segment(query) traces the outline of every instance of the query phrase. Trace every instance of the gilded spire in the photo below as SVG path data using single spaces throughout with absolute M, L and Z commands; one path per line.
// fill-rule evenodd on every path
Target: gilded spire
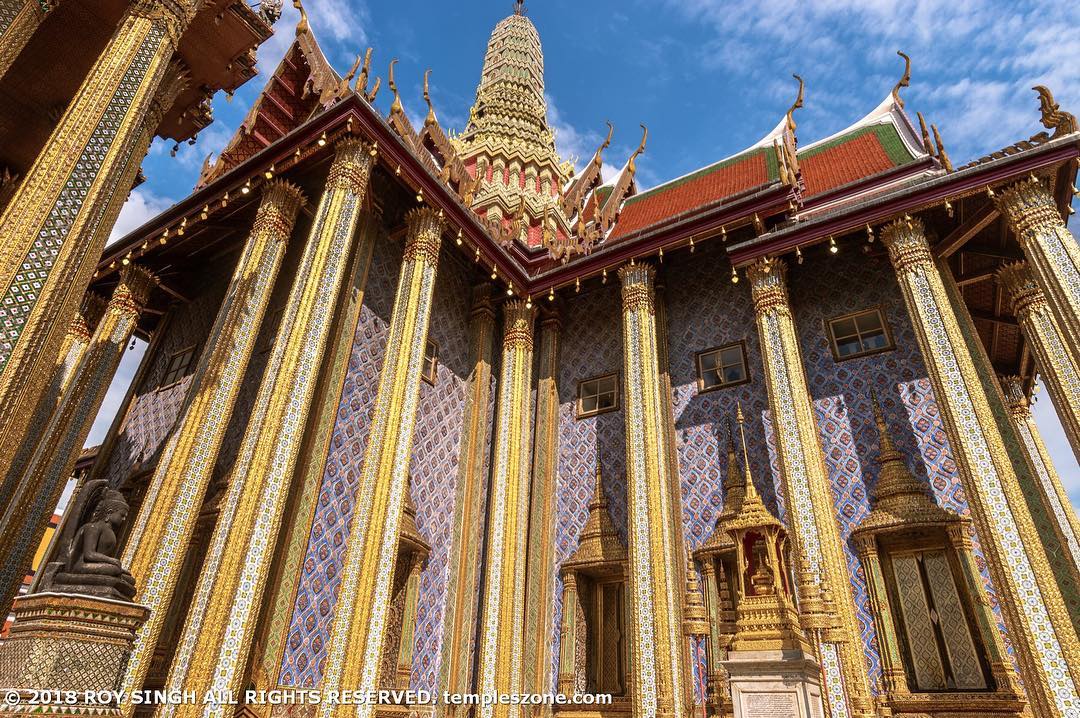
M 692 636 L 707 635 L 709 631 L 708 615 L 705 607 L 701 588 L 694 562 L 692 553 L 688 552 L 687 557 L 686 581 L 683 616 L 683 630 L 685 635 Z
M 595 477 L 593 494 L 589 504 L 589 514 L 580 535 L 578 547 L 565 563 L 563 567 L 602 564 L 626 560 L 626 552 L 618 538 L 610 517 L 606 495 L 603 489 L 603 479 L 598 456 Z
M 743 497 L 736 516 L 726 521 L 723 528 L 730 532 L 742 529 L 757 528 L 769 526 L 782 527 L 778 520 L 763 503 L 750 474 L 747 446 L 744 427 L 745 422 L 741 409 L 741 403 L 737 403 L 736 420 L 739 430 L 743 456 L 742 487 Z

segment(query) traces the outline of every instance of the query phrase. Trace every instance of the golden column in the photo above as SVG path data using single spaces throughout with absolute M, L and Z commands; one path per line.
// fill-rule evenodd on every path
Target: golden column
M 36 447 L 0 522 L 0 554 L 6 558 L 0 568 L 0 604 L 9 607 L 23 578 L 29 570 L 43 533 L 83 446 L 150 292 L 156 282 L 152 275 L 132 263 L 126 267 L 86 351 L 86 355 L 72 374 L 68 388 L 38 439 Z
M 3 78 L 6 73 L 46 16 L 62 0 L 4 0 L 0 5 L 0 78 Z
M 140 590 L 136 600 L 152 609 L 150 619 L 143 625 L 132 653 L 122 688 L 128 691 L 141 689 L 171 602 L 212 473 L 256 339 L 295 220 L 303 199 L 299 189 L 287 182 L 275 181 L 266 184 L 255 220 L 198 363 L 182 416 L 169 438 L 146 491 L 140 512 L 132 527 L 123 561 L 130 568 Z M 334 230 L 323 209 L 316 226 L 329 235 Z M 315 233 L 312 241 L 319 242 L 324 235 Z M 132 711 L 130 704 L 124 707 L 125 713 Z
M 174 652 L 167 688 L 176 690 L 215 691 L 220 695 L 240 692 L 277 540 L 291 480 L 348 261 L 375 152 L 368 144 L 352 139 L 340 141 L 313 227 L 290 290 L 277 335 L 259 387 L 231 475 L 180 640 Z M 221 716 L 234 710 L 227 703 L 169 705 L 162 707 L 161 716 Z
M 524 691 L 544 693 L 551 691 L 551 661 L 553 621 L 555 550 L 555 494 L 558 466 L 559 399 L 557 385 L 559 332 L 561 327 L 556 309 L 541 308 L 538 350 L 538 378 L 536 396 L 535 428 L 526 577 L 525 625 L 533 629 L 524 635 L 523 680 Z
M 480 631 L 478 691 L 484 695 L 522 693 L 525 594 L 525 576 L 532 418 L 530 408 L 534 310 L 523 301 L 515 300 L 504 305 L 502 369 L 498 388 L 494 459 L 488 502 L 488 529 L 485 547 L 485 575 Z M 520 715 L 519 706 L 487 705 L 481 708 L 480 717 Z
M 678 584 L 679 566 L 684 559 L 676 551 L 672 526 L 675 520 L 669 472 L 671 452 L 667 446 L 666 417 L 668 398 L 661 389 L 654 287 L 655 270 L 651 265 L 631 263 L 618 270 L 622 285 L 626 447 L 627 455 L 629 566 L 630 582 L 633 713 L 640 716 L 684 716 L 687 679 L 683 674 L 686 666 L 680 621 L 683 587 Z
M 1072 716 L 1080 709 L 1076 683 L 1080 668 L 1080 645 L 1013 468 L 978 375 L 940 275 L 933 262 L 921 220 L 905 218 L 888 224 L 882 232 L 919 342 L 965 492 L 995 585 L 1001 594 L 1002 611 L 1020 661 L 1025 688 L 1037 715 Z
M 1075 363 L 1080 352 L 1080 246 L 1065 225 L 1053 196 L 1043 184 L 1036 180 L 1025 180 L 1015 184 L 995 195 L 995 204 L 1007 219 L 1017 238 L 1030 265 L 1030 269 L 1047 300 L 1060 325 Z
M 459 460 L 458 479 L 455 494 L 454 539 L 448 564 L 451 572 L 448 582 L 442 656 L 438 685 L 451 692 L 465 693 L 470 691 L 478 604 L 476 597 L 479 592 L 484 531 L 484 505 L 486 493 L 488 442 L 490 435 L 490 407 L 494 346 L 495 314 L 491 296 L 493 287 L 486 283 L 474 288 L 469 333 L 472 371 L 470 377 Z M 441 701 L 436 710 L 454 713 L 457 708 Z
M 1076 455 L 1080 459 L 1080 352 L 1075 344 L 1070 347 L 1047 301 L 1046 297 L 1026 263 L 1017 262 L 1005 265 L 998 272 L 998 278 L 1008 294 L 1022 331 L 1034 354 L 1039 375 L 1045 382 L 1060 420 Z
M 82 304 L 71 321 L 60 348 L 45 395 L 39 401 L 30 425 L 46 427 L 85 355 L 93 333 L 106 308 L 106 301 L 96 293 L 89 292 L 84 296 Z M 0 483 L 0 516 L 5 511 L 27 466 L 40 442 L 40 435 L 35 433 L 25 436 L 10 464 L 7 474 Z
M 321 689 L 325 690 L 376 690 L 388 618 L 405 496 L 409 488 L 409 472 L 422 369 L 444 222 L 441 211 L 422 206 L 406 214 L 407 232 L 403 261 L 390 321 L 390 328 L 367 445 L 356 489 L 356 504 L 344 553 L 343 570 Z M 346 715 L 352 706 L 319 705 L 318 716 Z M 355 706 L 357 716 L 370 715 L 375 706 L 368 704 Z
M 1034 470 L 1038 484 L 1044 495 L 1043 503 L 1050 509 L 1058 535 L 1057 544 L 1074 568 L 1080 566 L 1080 522 L 1046 448 L 1033 418 L 1029 398 L 1024 390 L 1022 378 L 1015 376 L 1001 376 L 999 380 L 1003 396 L 1013 425 Z
M 870 716 L 872 712 L 865 660 L 832 496 L 786 286 L 786 264 L 781 260 L 764 258 L 747 267 L 761 343 L 768 396 L 786 506 L 786 519 L 794 545 L 800 618 L 808 634 L 814 635 L 824 683 L 823 690 L 833 718 Z
M 4 474 L 23 435 L 41 429 L 31 425 L 34 408 L 45 392 L 51 365 L 129 188 L 132 177 L 155 129 L 147 120 L 157 120 L 172 101 L 184 78 L 178 66 L 170 62 L 179 37 L 195 10 L 197 0 L 133 0 L 113 36 L 77 92 L 38 157 L 0 217 L 0 322 L 4 327 L 0 351 L 0 474 Z

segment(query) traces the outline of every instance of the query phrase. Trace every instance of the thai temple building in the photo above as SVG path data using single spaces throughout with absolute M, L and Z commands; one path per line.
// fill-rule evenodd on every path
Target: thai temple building
M 206 162 L 190 196 L 108 247 L 104 245 L 154 135 L 184 142 L 212 121 L 208 98 L 254 76 L 254 49 L 269 37 L 281 3 L 226 0 L 10 0 L 0 3 L 0 540 L 0 601 L 8 607 L 38 565 L 0 652 L 0 688 L 121 689 L 119 701 L 85 714 L 113 716 L 307 718 L 358 716 L 728 718 L 1074 718 L 1080 715 L 1080 525 L 1030 414 L 1036 378 L 1045 385 L 1074 450 L 1080 457 L 1080 245 L 1067 227 L 1080 159 L 1080 125 L 1041 85 L 1031 112 L 1033 135 L 961 166 L 952 163 L 936 127 L 905 108 L 906 56 L 878 105 L 830 138 L 799 137 L 800 79 L 786 115 L 761 118 L 763 139 L 745 150 L 647 190 L 635 174 L 649 131 L 629 157 L 608 157 L 612 131 L 582 167 L 559 155 L 546 111 L 542 41 L 520 2 L 492 31 L 466 126 L 443 128 L 429 99 L 421 126 L 400 100 L 389 49 L 368 50 L 344 76 L 331 67 L 304 13 L 287 50 L 227 147 Z M 79 454 L 130 338 L 150 343 L 119 413 L 97 451 Z M 430 692 L 431 701 L 269 701 L 243 694 L 290 689 L 302 696 L 394 689 Z M 445 695 L 556 694 L 566 703 L 457 705 Z M 142 688 L 215 695 L 209 701 L 138 704 Z M 53 511 L 78 462 L 78 481 L 66 511 Z M 388 117 L 372 104 L 392 95 Z M 24 715 L 9 699 L 0 715 Z M 60 42 L 77 24 L 81 42 Z M 621 168 L 605 182 L 605 160 Z

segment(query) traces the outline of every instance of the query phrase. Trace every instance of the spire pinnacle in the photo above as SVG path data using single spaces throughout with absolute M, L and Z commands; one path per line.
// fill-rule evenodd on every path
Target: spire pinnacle
M 513 15 L 523 15 L 525 12 L 524 4 L 524 0 L 515 0 L 514 4 L 514 8 Z
M 736 420 L 739 427 L 739 431 L 741 440 L 743 457 L 743 470 L 744 492 L 746 497 L 757 497 L 756 488 L 750 475 L 747 445 L 744 426 L 745 420 L 741 408 L 741 402 L 737 402 L 737 409 Z

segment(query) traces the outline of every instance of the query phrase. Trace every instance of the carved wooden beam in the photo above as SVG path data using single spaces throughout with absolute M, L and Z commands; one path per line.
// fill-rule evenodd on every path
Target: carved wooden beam
M 955 229 L 946 237 L 935 245 L 932 250 L 935 257 L 940 258 L 947 258 L 959 250 L 970 240 L 999 217 L 999 213 L 995 206 L 987 204 Z

